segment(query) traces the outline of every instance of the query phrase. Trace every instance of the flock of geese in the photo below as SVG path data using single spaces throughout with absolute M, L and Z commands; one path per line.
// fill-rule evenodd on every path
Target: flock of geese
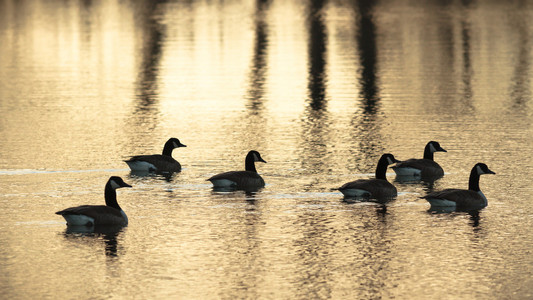
M 346 197 L 369 199 L 389 199 L 397 196 L 397 188 L 386 179 L 386 172 L 389 165 L 396 164 L 392 168 L 398 176 L 412 176 L 416 178 L 424 178 L 435 179 L 443 176 L 444 172 L 441 166 L 433 160 L 435 152 L 446 152 L 437 141 L 429 141 L 425 147 L 423 158 L 399 161 L 392 154 L 386 153 L 381 156 L 376 167 L 375 178 L 369 179 L 361 179 L 346 183 L 337 189 Z M 86 226 L 127 225 L 128 219 L 125 213 L 118 204 L 116 197 L 116 189 L 131 186 L 123 181 L 121 177 L 111 176 L 106 184 L 105 189 L 105 199 L 106 205 L 85 205 L 68 208 L 55 213 L 65 218 L 68 226 Z M 483 163 L 477 163 L 471 170 L 468 189 L 446 189 L 429 193 L 423 197 L 434 207 L 445 207 L 457 210 L 478 210 L 484 208 L 487 204 L 487 200 L 479 187 L 480 174 L 496 174 Z M 255 162 L 266 162 L 257 151 L 251 150 L 245 158 L 245 170 L 224 172 L 213 176 L 207 180 L 211 182 L 215 188 L 250 189 L 265 187 L 265 182 L 255 169 Z M 181 164 L 172 157 L 172 152 L 175 148 L 187 147 L 175 138 L 171 138 L 165 143 L 162 154 L 133 156 L 126 162 L 132 171 L 141 172 L 168 173 L 181 172 Z

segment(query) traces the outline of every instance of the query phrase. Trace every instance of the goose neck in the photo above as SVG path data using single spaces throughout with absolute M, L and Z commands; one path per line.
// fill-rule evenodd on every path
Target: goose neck
M 387 180 L 386 175 L 387 168 L 388 166 L 388 162 L 386 158 L 381 158 L 378 163 L 378 164 L 376 168 L 375 176 L 378 180 L 379 179 Z
M 162 154 L 166 156 L 172 156 L 172 152 L 174 148 L 173 147 L 172 143 L 167 142 L 164 146 Z
M 117 209 L 121 210 L 121 209 L 117 201 L 116 194 L 116 190 L 112 187 L 110 183 L 109 182 L 106 184 L 105 191 L 105 199 L 106 205 Z
M 478 192 L 480 191 L 479 182 L 480 176 L 477 171 L 476 167 L 474 167 L 471 172 L 470 174 L 469 181 L 469 190 L 475 191 Z
M 425 159 L 432 160 L 433 162 L 434 158 L 434 154 L 431 150 L 431 145 L 429 144 L 427 144 L 424 150 L 424 154 L 423 158 Z
M 257 173 L 255 166 L 255 164 L 253 155 L 250 155 L 250 154 L 246 156 L 245 163 L 245 170 L 247 171 L 251 171 Z

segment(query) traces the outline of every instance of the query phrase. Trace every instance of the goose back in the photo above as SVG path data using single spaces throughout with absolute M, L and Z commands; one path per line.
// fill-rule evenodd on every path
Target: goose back
M 432 192 L 422 197 L 428 201 L 432 206 L 439 207 L 454 207 L 458 210 L 480 210 L 488 205 L 487 199 L 480 189 L 479 184 L 480 175 L 487 174 L 496 174 L 489 169 L 484 163 L 477 163 L 472 169 L 469 178 L 469 189 L 459 189 L 451 188 L 438 191 Z
M 56 212 L 56 214 L 63 216 L 67 222 L 67 226 L 87 226 L 110 225 L 122 225 L 124 226 L 128 224 L 128 219 L 126 215 L 119 205 L 116 198 L 116 189 L 124 187 L 132 187 L 123 181 L 121 177 L 113 176 L 106 183 L 104 192 L 106 205 L 83 205 L 69 208 Z
M 443 176 L 444 172 L 441 166 L 436 162 L 432 160 L 426 159 L 413 159 L 415 158 L 404 161 L 399 162 L 392 168 L 398 176 L 411 176 L 434 177 Z
M 434 207 L 442 207 L 451 206 L 456 207 L 457 210 L 461 210 L 469 208 L 474 209 L 481 209 L 487 205 L 487 200 L 482 193 L 470 190 L 458 189 L 446 189 L 430 193 L 423 197 L 425 199 Z
M 250 171 L 230 171 L 215 175 L 208 179 L 208 180 L 212 182 L 215 187 L 247 187 L 251 186 L 264 187 L 265 183 L 262 177 L 258 173 Z
M 139 172 L 153 172 L 172 173 L 181 171 L 181 164 L 176 160 L 172 156 L 173 149 L 180 147 L 187 147 L 183 144 L 176 138 L 170 138 L 165 144 L 163 148 L 162 154 L 146 155 L 139 155 L 131 157 L 130 159 L 125 161 L 128 165 L 132 171 Z
M 392 168 L 397 175 L 402 176 L 419 176 L 425 178 L 436 178 L 444 176 L 444 172 L 442 168 L 439 164 L 434 161 L 434 152 L 448 152 L 443 148 L 442 148 L 438 142 L 434 141 L 429 141 L 426 145 L 424 149 L 424 155 L 422 159 L 416 159 L 414 158 L 399 162 Z
M 65 218 L 69 226 L 82 226 L 105 225 L 127 225 L 128 221 L 126 214 L 121 210 L 109 206 L 101 205 L 84 205 L 80 206 L 68 208 L 64 210 L 56 212 L 56 214 L 61 215 Z
M 125 161 L 128 165 L 132 171 L 165 172 L 181 172 L 181 164 L 172 157 L 170 156 L 156 154 L 154 155 L 143 155 L 135 156 L 126 161 Z
M 360 179 L 355 181 L 349 182 L 340 187 L 339 189 L 345 196 L 352 197 L 377 198 L 379 199 L 384 198 L 389 198 L 397 196 L 397 191 L 396 187 L 386 180 L 380 179 Z
M 255 162 L 266 162 L 257 151 L 251 149 L 246 156 L 245 161 L 245 171 L 231 171 L 218 174 L 211 177 L 207 180 L 212 182 L 213 186 L 216 188 L 227 188 L 250 189 L 260 188 L 265 186 L 265 183 L 263 179 L 257 172 L 255 166 Z
M 396 187 L 386 180 L 386 172 L 388 165 L 393 164 L 398 162 L 392 154 L 386 153 L 381 156 L 378 162 L 375 173 L 375 179 L 361 179 L 346 183 L 338 189 L 347 197 L 354 197 L 371 198 L 382 199 L 395 197 L 397 195 L 397 191 Z

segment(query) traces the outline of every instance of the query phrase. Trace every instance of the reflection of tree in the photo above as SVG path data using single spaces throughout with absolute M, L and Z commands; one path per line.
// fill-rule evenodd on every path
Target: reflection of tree
M 137 145 L 137 140 L 144 140 L 148 143 L 157 135 L 145 136 L 139 136 L 139 133 L 145 132 L 152 133 L 159 125 L 159 77 L 161 61 L 164 55 L 164 47 L 166 36 L 166 25 L 159 22 L 159 15 L 162 11 L 162 6 L 166 1 L 145 1 L 133 6 L 133 10 L 136 28 L 140 35 L 139 39 L 142 44 L 136 47 L 137 51 L 136 56 L 140 60 L 137 64 L 137 75 L 134 101 L 127 123 L 124 127 L 131 133 L 127 141 L 127 149 L 125 153 L 131 152 L 131 145 Z
M 301 155 L 304 168 L 309 169 L 314 173 L 321 173 L 327 170 L 328 166 L 327 157 L 330 132 L 328 115 L 326 110 L 327 102 L 325 82 L 326 80 L 326 48 L 327 34 L 322 11 L 325 1 L 319 0 L 312 0 L 309 5 L 307 22 L 308 36 L 308 61 L 309 66 L 308 71 L 308 88 L 309 104 L 305 110 L 303 122 L 302 144 L 300 148 L 305 152 Z
M 255 25 L 255 36 L 252 64 L 250 68 L 248 96 L 249 102 L 247 106 L 253 112 L 257 112 L 257 110 L 261 109 L 263 105 L 264 95 L 264 87 L 267 67 L 266 64 L 268 40 L 268 27 L 265 20 L 267 11 L 270 3 L 269 1 L 261 0 L 256 0 L 256 6 L 254 25 Z
M 158 22 L 156 16 L 161 1 L 150 1 L 136 10 L 137 15 L 135 19 L 140 21 L 136 23 L 143 33 L 143 44 L 141 48 L 139 68 L 137 86 L 137 104 L 135 108 L 134 115 L 143 114 L 147 117 L 141 123 L 152 122 L 157 115 L 157 110 L 155 110 L 153 105 L 157 102 L 158 96 L 158 75 L 160 66 L 160 62 L 163 54 L 162 49 L 165 36 L 165 25 Z
M 518 34 L 517 45 L 516 65 L 515 66 L 514 75 L 511 81 L 512 85 L 511 92 L 511 98 L 513 101 L 512 107 L 518 112 L 522 113 L 526 112 L 527 101 L 531 98 L 529 69 L 530 71 L 530 54 L 531 50 L 530 35 L 527 24 L 527 21 L 522 18 L 519 18 L 513 22 L 513 26 Z
M 372 11 L 373 7 L 376 3 L 376 1 L 370 0 L 358 0 L 358 6 L 360 15 L 359 30 L 357 36 L 361 67 L 361 95 L 363 110 L 365 115 L 375 115 L 379 108 L 379 97 L 376 82 L 377 49 L 376 42 L 376 30 L 373 18 Z
M 310 107 L 314 110 L 320 110 L 325 108 L 325 87 L 326 45 L 327 36 L 326 33 L 326 28 L 322 16 L 322 11 L 324 4 L 324 0 L 311 0 L 311 5 L 309 9 L 308 25 L 309 33 L 308 60 L 309 58 L 309 74 L 308 85 L 310 100 Z
M 471 1 L 469 0 L 463 0 L 462 2 L 464 7 L 462 11 L 461 22 L 461 34 L 463 57 L 462 79 L 464 87 L 463 88 L 463 103 L 464 107 L 468 108 L 470 111 L 474 109 L 472 105 L 473 90 L 472 87 L 472 80 L 473 72 L 471 60 L 471 26 L 467 15 L 465 15 L 467 11 Z
M 360 88 L 359 99 L 362 110 L 354 114 L 351 123 L 353 129 L 352 138 L 358 146 L 350 150 L 353 152 L 351 156 L 360 157 L 362 153 L 364 159 L 359 159 L 355 160 L 354 164 L 367 164 L 358 166 L 358 170 L 364 170 L 375 167 L 375 162 L 384 151 L 382 146 L 383 140 L 380 135 L 380 122 L 383 121 L 379 118 L 380 106 L 380 101 L 378 84 L 377 65 L 378 58 L 377 53 L 377 48 L 376 25 L 374 24 L 373 11 L 377 1 L 367 0 L 359 0 L 355 8 L 359 16 L 357 26 L 356 38 L 360 64 Z

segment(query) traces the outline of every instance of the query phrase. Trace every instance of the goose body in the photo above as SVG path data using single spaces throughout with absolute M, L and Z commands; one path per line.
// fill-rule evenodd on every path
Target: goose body
M 113 175 L 108 181 L 105 187 L 105 197 L 106 205 L 85 205 L 69 208 L 56 212 L 56 214 L 63 216 L 67 222 L 67 226 L 88 226 L 111 225 L 120 225 L 124 226 L 128 224 L 128 219 L 126 215 L 119 205 L 116 199 L 116 188 L 129 187 L 132 186 L 126 183 L 119 177 Z
M 141 172 L 156 172 L 160 173 L 162 172 L 166 173 L 181 172 L 181 164 L 172 157 L 172 153 L 173 149 L 180 147 L 187 147 L 183 144 L 176 138 L 171 138 L 165 143 L 162 154 L 146 155 L 140 155 L 131 157 L 130 159 L 125 161 L 128 165 L 132 171 Z
M 247 155 L 245 159 L 245 171 L 231 171 L 218 174 L 211 177 L 207 180 L 211 182 L 215 188 L 257 188 L 264 187 L 265 183 L 263 179 L 257 172 L 255 166 L 255 162 L 262 162 L 267 163 L 260 156 L 259 152 L 252 150 Z
M 488 168 L 486 164 L 482 163 L 478 163 L 472 168 L 469 179 L 469 186 L 468 190 L 462 189 L 447 189 L 430 193 L 423 197 L 425 199 L 430 203 L 432 207 L 451 207 L 460 210 L 477 210 L 487 206 L 487 199 L 480 189 L 479 184 L 480 175 L 487 174 L 496 174 Z
M 434 152 L 448 152 L 442 148 L 438 142 L 434 141 L 431 141 L 426 144 L 424 151 L 424 155 L 422 159 L 416 159 L 414 158 L 399 162 L 392 168 L 398 176 L 411 176 L 427 178 L 435 178 L 444 176 L 444 172 L 442 168 L 438 163 L 434 161 Z
M 372 179 L 361 179 L 346 183 L 339 188 L 345 197 L 368 198 L 373 198 L 378 199 L 391 198 L 397 196 L 397 191 L 396 187 L 386 180 L 386 172 L 388 165 L 395 163 L 397 161 L 392 154 L 383 154 L 377 164 L 375 175 L 376 178 Z

